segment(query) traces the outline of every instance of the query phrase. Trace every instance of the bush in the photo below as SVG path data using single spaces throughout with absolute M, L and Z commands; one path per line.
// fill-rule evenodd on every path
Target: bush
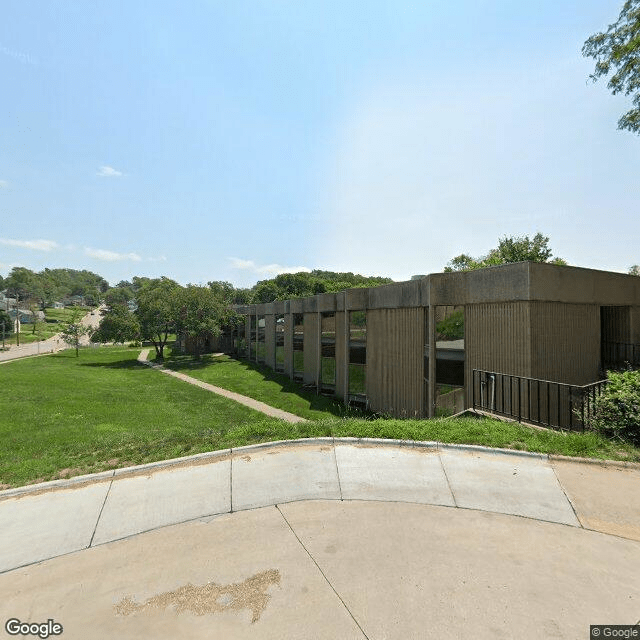
M 627 371 L 622 373 L 608 372 L 609 383 L 603 394 L 596 399 L 594 416 L 588 425 L 607 437 L 617 439 L 640 446 L 640 371 Z
M 436 324 L 436 332 L 448 340 L 456 340 L 464 338 L 464 314 L 463 310 L 458 310 L 453 313 L 447 318 Z

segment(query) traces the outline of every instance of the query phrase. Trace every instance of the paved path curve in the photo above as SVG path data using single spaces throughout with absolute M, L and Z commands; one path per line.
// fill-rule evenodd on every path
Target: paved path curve
M 305 419 L 294 414 L 278 409 L 249 397 L 210 384 L 179 372 L 167 369 L 162 366 L 148 361 L 148 356 L 151 349 L 143 349 L 138 357 L 138 361 L 166 374 L 188 383 L 232 400 L 274 418 L 280 419 L 293 424 L 306 421 Z
M 631 465 L 600 465 L 481 448 L 412 442 L 323 438 L 252 446 L 0 492 L 0 594 L 0 620 L 45 621 L 50 618 L 64 625 L 64 638 L 294 638 L 392 640 L 411 638 L 589 638 L 589 624 L 634 624 L 640 613 L 640 469 Z
M 58 333 L 45 340 L 23 344 L 19 346 L 12 345 L 7 351 L 0 351 L 0 363 L 22 358 L 49 354 L 68 349 L 69 345 L 64 342 Z M 94 329 L 98 326 L 101 318 L 100 311 L 102 307 L 88 313 L 82 318 L 81 323 Z M 80 342 L 82 346 L 88 346 L 90 343 L 88 336 L 82 336 Z

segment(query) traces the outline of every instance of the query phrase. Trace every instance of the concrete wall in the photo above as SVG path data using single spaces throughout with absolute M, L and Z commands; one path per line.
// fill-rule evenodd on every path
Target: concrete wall
M 265 315 L 267 319 L 266 340 L 268 365 L 275 366 L 273 314 L 285 313 L 285 373 L 293 375 L 292 313 L 304 313 L 304 384 L 318 385 L 319 371 L 319 313 L 334 311 L 336 320 L 336 396 L 343 398 L 348 395 L 347 311 L 367 310 L 367 390 L 369 404 L 373 409 L 399 415 L 420 415 L 428 404 L 424 391 L 423 350 L 425 342 L 425 318 L 430 304 L 436 312 L 448 306 L 465 306 L 465 378 L 467 407 L 471 404 L 471 372 L 473 368 L 578 385 L 597 380 L 600 361 L 600 307 L 626 307 L 627 321 L 615 323 L 622 342 L 640 343 L 640 278 L 623 274 L 545 264 L 520 263 L 461 273 L 433 274 L 418 280 L 268 304 L 237 307 L 239 313 Z
M 600 358 L 600 306 L 592 304 L 566 304 L 555 302 L 531 302 L 530 307 L 531 333 L 531 377 L 574 385 L 584 385 L 595 381 L 599 378 Z
M 366 379 L 367 397 L 370 408 L 375 411 L 401 417 L 421 417 L 424 413 L 423 353 L 425 338 L 425 314 L 423 308 L 379 309 L 369 311 L 367 315 L 367 364 Z

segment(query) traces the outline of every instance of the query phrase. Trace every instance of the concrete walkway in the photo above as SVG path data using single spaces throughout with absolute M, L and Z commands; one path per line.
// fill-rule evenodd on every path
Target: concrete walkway
M 148 361 L 148 356 L 151 349 L 146 348 L 142 350 L 138 357 L 138 361 L 166 374 L 198 387 L 225 397 L 274 418 L 280 419 L 290 423 L 295 423 L 304 422 L 305 419 L 296 415 L 273 407 L 264 403 L 251 398 L 202 381 L 182 373 L 167 369 L 160 365 Z
M 640 470 L 634 465 L 602 465 L 485 449 L 409 442 L 322 438 L 239 448 L 150 465 L 0 492 L 0 607 L 0 618 L 36 622 L 52 619 L 64 626 L 63 638 L 364 638 L 371 639 L 440 638 L 589 638 L 589 624 L 634 624 L 640 617 Z

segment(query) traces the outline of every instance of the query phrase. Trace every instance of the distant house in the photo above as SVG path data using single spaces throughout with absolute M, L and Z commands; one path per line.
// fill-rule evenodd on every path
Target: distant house
M 8 310 L 8 314 L 13 321 L 15 322 L 17 314 L 18 315 L 20 324 L 32 324 L 39 321 L 44 321 L 45 316 L 42 311 L 38 311 L 34 314 L 31 310 L 20 309 L 16 312 L 15 308 Z
M 65 307 L 72 306 L 85 306 L 85 298 L 80 295 L 75 295 L 69 297 L 65 299 L 64 304 Z
M 54 301 L 56 302 L 52 302 L 47 305 L 48 308 L 59 309 L 63 309 L 64 307 L 64 303 L 59 301 Z

